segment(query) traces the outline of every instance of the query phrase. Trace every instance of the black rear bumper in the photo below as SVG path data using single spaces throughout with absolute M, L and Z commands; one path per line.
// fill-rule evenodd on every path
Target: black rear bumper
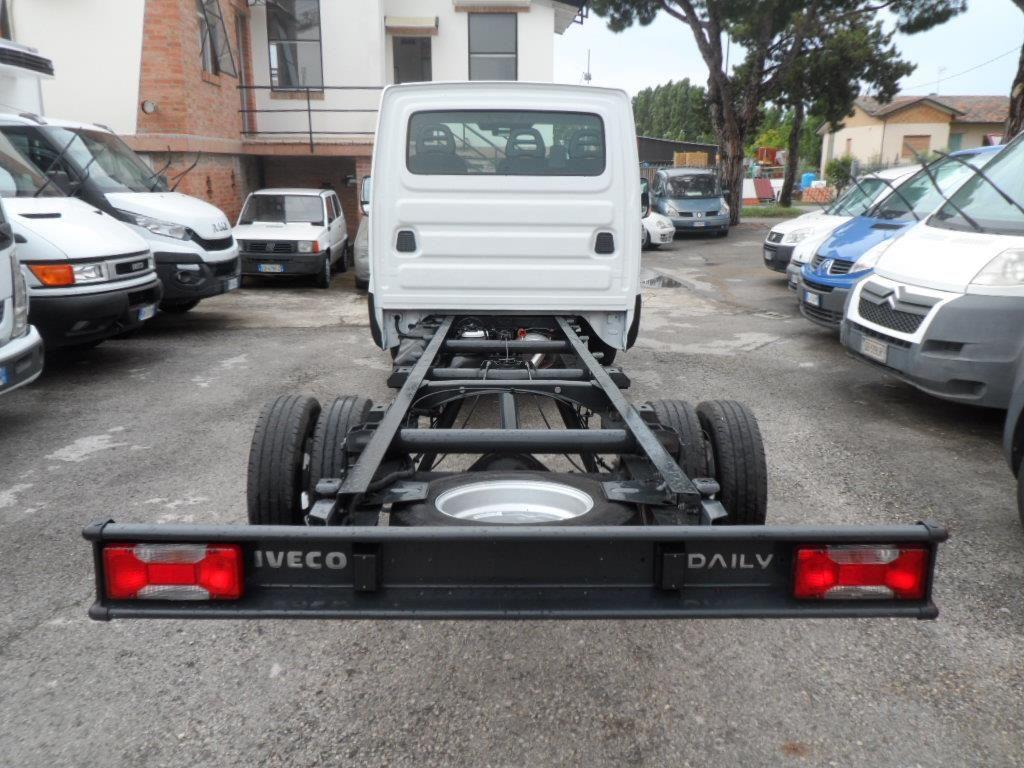
M 317 253 L 280 255 L 282 254 L 262 254 L 242 253 L 241 258 L 241 274 L 248 276 L 272 277 L 285 276 L 303 276 L 318 275 L 323 269 L 325 252 Z M 261 265 L 271 265 L 275 267 L 280 267 L 281 271 L 268 272 L 259 270 Z
M 931 584 L 922 600 L 799 600 L 791 597 L 795 546 L 811 544 L 916 544 L 928 547 L 932 574 L 938 543 L 946 538 L 945 530 L 932 524 L 880 527 L 649 526 L 601 527 L 333 527 L 122 525 L 106 522 L 88 526 L 82 534 L 93 543 L 98 598 L 88 613 L 93 618 L 363 618 L 575 619 L 596 618 L 790 618 L 897 617 L 932 619 L 939 613 L 931 598 Z M 241 546 L 244 559 L 244 590 L 242 599 L 231 601 L 106 600 L 101 546 L 109 542 L 190 543 L 233 543 Z

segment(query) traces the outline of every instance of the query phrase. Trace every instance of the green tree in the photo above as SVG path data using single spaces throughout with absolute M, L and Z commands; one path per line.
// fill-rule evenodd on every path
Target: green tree
M 678 82 L 670 82 L 651 88 L 646 88 L 637 93 L 633 100 L 634 116 L 638 135 L 684 141 L 708 142 L 712 135 L 712 130 L 705 101 L 705 91 L 703 87 L 691 84 L 686 78 Z
M 739 222 L 743 171 L 743 155 L 748 135 L 756 129 L 763 104 L 780 98 L 806 60 L 822 50 L 836 30 L 855 24 L 873 24 L 882 9 L 892 16 L 897 30 L 909 33 L 925 30 L 956 15 L 967 7 L 963 0 L 592 0 L 592 10 L 608 19 L 608 27 L 618 32 L 636 23 L 647 25 L 662 11 L 688 26 L 709 72 L 707 98 L 712 126 L 719 145 L 720 172 L 729 191 L 732 222 Z M 724 66 L 726 37 L 744 48 L 744 59 L 728 72 Z

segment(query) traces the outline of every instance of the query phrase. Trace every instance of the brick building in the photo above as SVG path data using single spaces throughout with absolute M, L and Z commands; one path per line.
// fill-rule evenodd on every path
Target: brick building
M 560 0 L 125 0 L 36 0 L 6 4 L 13 38 L 52 55 L 57 77 L 43 84 L 43 104 L 47 115 L 108 125 L 173 181 L 181 174 L 178 190 L 216 204 L 234 220 L 248 191 L 267 186 L 333 187 L 340 195 L 352 235 L 357 224 L 356 180 L 370 173 L 376 112 L 383 85 L 418 80 L 512 79 L 550 81 L 553 75 L 553 34 L 561 34 L 582 17 L 584 3 Z

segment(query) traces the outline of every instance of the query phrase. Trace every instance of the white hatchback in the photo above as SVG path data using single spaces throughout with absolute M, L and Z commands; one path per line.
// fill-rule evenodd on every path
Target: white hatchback
M 344 273 L 347 268 L 348 236 L 346 222 L 338 195 L 330 189 L 275 188 L 256 191 L 248 196 L 233 232 L 241 253 L 241 271 L 243 275 L 262 276 L 314 276 L 321 288 L 328 288 L 335 269 Z

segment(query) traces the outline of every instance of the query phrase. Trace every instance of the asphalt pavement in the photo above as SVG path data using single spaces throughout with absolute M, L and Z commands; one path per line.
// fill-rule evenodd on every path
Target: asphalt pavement
M 328 400 L 337 394 L 366 394 L 384 403 L 390 358 L 371 344 L 364 297 L 343 274 L 327 292 L 303 283 L 263 282 L 205 303 L 186 316 L 160 316 L 139 332 L 76 356 L 52 357 L 40 382 L 0 399 L 0 766 L 543 766 L 1024 766 L 1024 535 L 1015 509 L 1013 481 L 1000 452 L 1001 413 L 945 404 L 846 356 L 834 335 L 801 319 L 783 277 L 762 267 L 759 247 L 768 224 L 752 221 L 721 240 L 684 239 L 645 255 L 644 313 L 638 345 L 618 359 L 632 379 L 631 398 L 744 399 L 758 416 L 769 454 L 769 524 L 870 524 L 939 519 L 953 534 L 941 553 L 935 590 L 939 620 L 468 622 L 92 622 L 85 616 L 93 594 L 90 552 L 79 531 L 89 521 L 244 523 L 246 459 L 255 418 L 264 400 L 294 389 Z

